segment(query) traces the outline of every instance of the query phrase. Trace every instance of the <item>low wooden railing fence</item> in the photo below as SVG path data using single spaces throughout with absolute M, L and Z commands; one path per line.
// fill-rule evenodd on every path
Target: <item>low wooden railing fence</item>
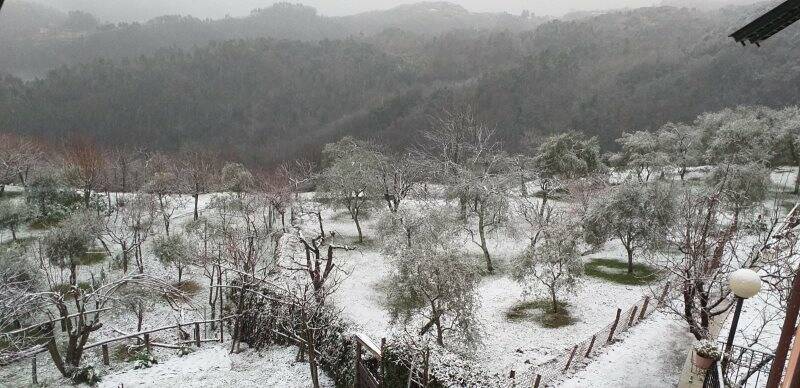
M 114 343 L 131 339 L 135 339 L 150 352 L 153 347 L 158 347 L 174 349 L 179 349 L 188 345 L 194 345 L 199 348 L 203 343 L 214 342 L 224 342 L 224 322 L 234 319 L 236 315 L 213 319 L 179 323 L 122 335 L 88 344 L 84 347 L 84 351 L 96 348 L 101 348 L 102 361 L 104 365 L 110 365 L 109 346 Z M 56 346 L 55 338 L 51 338 L 47 343 L 32 348 L 19 357 L 6 363 L 6 365 L 22 361 L 31 358 L 31 380 L 33 384 L 38 384 L 38 378 L 37 374 L 38 366 L 37 355 L 48 352 L 52 346 Z M 156 342 L 151 339 L 151 334 L 175 329 L 182 330 L 187 327 L 193 329 L 193 334 L 188 339 L 180 339 L 175 344 Z M 60 322 L 64 328 L 63 320 L 76 318 L 79 314 L 74 314 L 69 316 L 55 319 L 12 331 L 5 334 L 21 334 L 43 326 Z M 212 323 L 218 323 L 218 336 L 202 338 L 203 333 L 207 330 L 201 330 L 201 326 L 204 327 Z

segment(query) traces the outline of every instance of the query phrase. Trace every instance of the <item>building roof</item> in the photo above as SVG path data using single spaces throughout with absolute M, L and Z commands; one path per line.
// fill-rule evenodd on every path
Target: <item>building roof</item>
M 784 2 L 747 25 L 730 35 L 733 38 L 744 45 L 748 42 L 757 45 L 800 19 L 800 0 L 789 0 Z

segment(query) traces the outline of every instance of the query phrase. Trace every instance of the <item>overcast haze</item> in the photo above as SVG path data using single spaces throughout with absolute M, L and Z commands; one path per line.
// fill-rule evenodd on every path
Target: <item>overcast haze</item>
M 165 14 L 188 14 L 203 18 L 220 18 L 226 15 L 235 16 L 247 15 L 254 8 L 270 6 L 274 1 L 264 0 L 141 0 L 133 2 L 126 0 L 32 0 L 66 11 L 76 9 L 89 11 L 108 21 L 143 20 Z M 528 10 L 538 15 L 559 16 L 571 11 L 592 10 L 648 6 L 661 4 L 664 0 L 484 0 L 451 0 L 473 12 L 508 12 L 516 14 Z M 346 15 L 373 10 L 386 9 L 399 5 L 420 2 L 416 0 L 306 0 L 302 1 L 289 1 L 302 3 L 318 9 L 321 14 L 332 16 Z M 754 0 L 669 0 L 667 2 L 678 2 L 682 4 L 705 5 L 712 3 L 754 3 Z

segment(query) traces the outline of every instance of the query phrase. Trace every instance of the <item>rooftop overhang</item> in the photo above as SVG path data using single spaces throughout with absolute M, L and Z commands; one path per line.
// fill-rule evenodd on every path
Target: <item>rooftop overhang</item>
M 733 38 L 744 46 L 747 42 L 758 45 L 762 42 L 800 19 L 800 0 L 789 0 L 784 2 L 747 25 L 730 35 Z

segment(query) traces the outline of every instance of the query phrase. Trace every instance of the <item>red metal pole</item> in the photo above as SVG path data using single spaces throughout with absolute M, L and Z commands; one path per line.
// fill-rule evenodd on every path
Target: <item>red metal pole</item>
M 788 353 L 797 325 L 797 319 L 800 312 L 800 272 L 798 272 L 793 281 L 791 294 L 788 303 L 785 321 L 775 354 L 767 384 L 767 388 L 778 388 L 782 379 Z

